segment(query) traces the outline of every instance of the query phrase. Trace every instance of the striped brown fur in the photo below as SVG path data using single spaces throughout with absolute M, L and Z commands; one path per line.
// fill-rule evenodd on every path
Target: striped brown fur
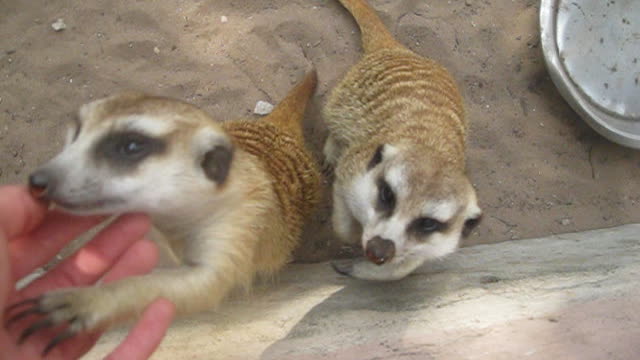
M 320 192 L 320 177 L 315 160 L 306 148 L 301 124 L 308 100 L 316 86 L 317 80 L 316 72 L 312 71 L 287 95 L 265 119 L 259 121 L 243 120 L 225 123 L 223 127 L 228 133 L 239 148 L 258 158 L 265 170 L 278 200 L 278 209 L 272 209 L 282 226 L 272 226 L 271 235 L 264 234 L 255 255 L 258 270 L 269 273 L 276 271 L 288 261 L 300 237 L 303 225 L 312 213 L 319 200 Z
M 466 125 L 462 100 L 455 82 L 446 69 L 433 60 L 419 56 L 393 40 L 373 11 L 363 0 L 340 0 L 347 9 L 358 10 L 353 14 L 362 27 L 364 55 L 358 63 L 352 67 L 331 93 L 323 112 L 331 135 L 342 150 L 350 145 L 366 142 L 398 141 L 420 147 L 425 151 L 445 156 L 448 165 L 454 165 L 459 169 L 464 168 L 464 152 Z
M 287 262 L 299 239 L 303 225 L 313 211 L 319 201 L 320 187 L 320 176 L 315 161 L 304 145 L 301 122 L 307 100 L 315 85 L 315 72 L 311 74 L 263 120 L 241 120 L 224 123 L 223 128 L 231 137 L 238 148 L 257 159 L 264 169 L 278 201 L 276 208 L 270 209 L 275 215 L 270 215 L 279 226 L 272 223 L 265 231 L 254 255 L 257 270 L 268 274 L 274 272 Z

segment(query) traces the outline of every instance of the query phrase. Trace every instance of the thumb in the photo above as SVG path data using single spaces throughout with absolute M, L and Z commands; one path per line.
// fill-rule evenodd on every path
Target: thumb
M 43 219 L 47 209 L 46 205 L 38 201 L 31 196 L 26 186 L 14 185 L 0 187 L 0 233 L 3 233 L 7 240 L 16 236 L 24 234 L 29 232 L 37 226 Z

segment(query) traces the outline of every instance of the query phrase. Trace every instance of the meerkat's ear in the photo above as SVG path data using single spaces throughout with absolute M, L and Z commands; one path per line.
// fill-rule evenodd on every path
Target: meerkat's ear
M 374 168 L 384 160 L 396 154 L 398 149 L 391 145 L 387 144 L 382 144 L 377 147 L 370 160 L 367 166 L 367 170 L 370 170 Z
M 200 129 L 196 135 L 195 140 L 195 147 L 200 166 L 208 179 L 218 184 L 224 183 L 229 173 L 234 153 L 234 148 L 228 136 L 222 132 L 210 128 Z
M 477 205 L 477 198 L 473 189 L 471 194 L 469 204 L 468 204 L 465 216 L 465 220 L 462 231 L 462 236 L 465 237 L 469 236 L 471 233 L 477 226 L 480 222 L 482 218 L 482 212 L 481 208 Z
M 210 150 L 206 152 L 201 163 L 202 168 L 206 176 L 211 180 L 219 184 L 223 184 L 228 175 L 233 157 L 233 146 L 217 145 Z

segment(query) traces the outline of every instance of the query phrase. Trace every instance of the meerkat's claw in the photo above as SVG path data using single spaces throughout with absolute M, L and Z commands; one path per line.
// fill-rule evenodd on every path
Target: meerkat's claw
M 331 261 L 331 265 L 334 271 L 335 271 L 339 274 L 347 276 L 351 276 L 354 266 L 354 260 L 350 259 L 344 259 L 340 260 L 337 260 Z
M 12 324 L 25 317 L 34 314 L 42 314 L 41 310 L 37 306 L 40 300 L 39 296 L 38 298 L 32 298 L 19 302 L 8 307 L 5 311 L 6 314 L 10 314 L 14 310 L 27 305 L 31 305 L 27 309 L 23 310 L 12 316 L 4 324 L 5 328 L 9 328 Z
M 76 333 L 72 331 L 66 330 L 65 331 L 55 336 L 47 345 L 44 349 L 42 353 L 43 357 L 47 355 L 54 347 L 60 344 L 70 338 L 74 336 L 75 336 Z
M 32 315 L 36 315 L 45 316 L 27 327 L 22 331 L 17 341 L 19 345 L 23 344 L 26 340 L 39 331 L 50 328 L 63 322 L 69 323 L 69 328 L 57 335 L 47 344 L 42 353 L 43 357 L 47 354 L 57 345 L 75 335 L 78 331 L 72 329 L 77 329 L 77 325 L 73 324 L 77 322 L 78 317 L 74 316 L 67 320 L 61 320 L 58 312 L 71 306 L 69 303 L 61 303 L 52 305 L 51 300 L 47 301 L 47 295 L 31 298 L 18 302 L 6 308 L 5 313 L 9 314 L 15 310 L 25 308 L 9 318 L 5 323 L 5 328 L 9 327 L 20 320 Z
M 91 291 L 87 289 L 73 289 L 71 290 L 62 290 L 51 292 L 39 297 L 25 300 L 10 307 L 11 310 L 26 306 L 29 306 L 11 317 L 7 322 L 6 327 L 30 315 L 35 315 L 39 317 L 22 331 L 17 341 L 18 344 L 22 344 L 33 335 L 43 330 L 66 323 L 66 329 L 54 337 L 47 345 L 43 351 L 43 355 L 47 354 L 52 348 L 82 331 L 92 329 L 100 323 L 98 314 L 91 311 L 92 297 Z
M 22 344 L 25 340 L 38 331 L 42 329 L 45 329 L 50 327 L 53 326 L 53 322 L 50 319 L 46 318 L 46 319 L 38 321 L 27 328 L 22 332 L 18 341 L 18 344 Z
M 39 301 L 39 297 L 34 297 L 36 298 L 31 298 L 15 303 L 12 305 L 8 306 L 5 310 L 6 313 L 8 313 L 22 306 L 23 306 L 36 303 Z

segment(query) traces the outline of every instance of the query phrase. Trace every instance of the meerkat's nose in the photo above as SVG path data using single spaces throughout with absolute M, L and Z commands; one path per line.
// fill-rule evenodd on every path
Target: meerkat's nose
M 47 191 L 51 184 L 50 177 L 46 171 L 41 170 L 37 170 L 29 176 L 29 187 L 32 194 L 33 195 L 38 198 L 42 197 L 46 195 Z
M 381 265 L 392 259 L 395 254 L 395 245 L 393 241 L 376 236 L 367 242 L 365 251 L 366 255 L 369 260 L 377 265 Z

